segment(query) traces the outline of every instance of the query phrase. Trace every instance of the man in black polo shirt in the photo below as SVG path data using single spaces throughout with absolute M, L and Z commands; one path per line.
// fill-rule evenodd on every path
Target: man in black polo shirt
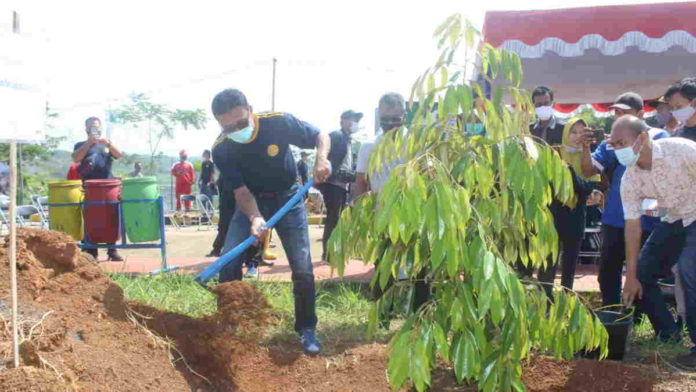
M 323 244 L 322 260 L 327 262 L 327 243 L 333 230 L 337 224 L 341 213 L 346 203 L 349 184 L 355 181 L 355 173 L 353 169 L 352 135 L 358 131 L 358 125 L 364 114 L 348 110 L 341 115 L 340 129 L 330 133 L 331 145 L 331 150 L 328 157 L 333 170 L 331 175 L 326 182 L 315 187 L 321 192 L 327 213 L 322 240 Z
M 302 185 L 306 184 L 308 180 L 309 176 L 308 170 L 307 159 L 309 154 L 303 150 L 300 154 L 301 158 L 297 164 L 297 168 L 299 179 Z
M 680 127 L 677 131 L 674 136 L 681 137 L 696 141 L 696 78 L 691 77 L 683 79 L 672 87 L 673 91 L 668 100 L 670 106 L 672 110 L 671 112 L 674 117 L 679 123 Z
M 328 177 L 331 169 L 327 158 L 330 147 L 330 138 L 315 127 L 292 116 L 284 113 L 254 114 L 243 93 L 235 89 L 226 89 L 216 95 L 212 103 L 212 112 L 223 130 L 213 146 L 213 159 L 223 178 L 223 192 L 233 192 L 236 202 L 236 209 L 229 226 L 223 254 L 234 248 L 251 234 L 261 241 L 265 238 L 265 222 L 299 190 L 296 167 L 290 145 L 305 149 L 317 147 L 314 175 L 315 181 L 320 183 Z M 299 333 L 305 353 L 316 356 L 321 349 L 315 334 L 317 319 L 315 309 L 315 284 L 311 259 L 307 219 L 304 203 L 296 203 L 274 228 L 280 237 L 291 267 L 295 301 L 295 330 Z M 220 271 L 220 282 L 242 279 L 242 257 L 236 257 Z
M 201 167 L 201 171 L 199 179 L 199 185 L 200 193 L 206 195 L 212 204 L 213 201 L 213 197 L 217 192 L 215 182 L 215 178 L 214 165 L 211 159 L 211 150 L 204 150 L 203 155 L 203 159 Z
M 121 151 L 107 139 L 102 137 L 102 128 L 100 119 L 96 117 L 90 117 L 85 122 L 85 129 L 87 136 L 87 140 L 75 144 L 72 156 L 75 163 L 79 164 L 77 171 L 83 181 L 97 179 L 108 179 L 113 178 L 112 171 L 112 167 L 113 159 L 119 159 L 122 155 Z M 114 248 L 108 250 L 108 261 L 124 261 Z M 85 252 L 90 254 L 97 260 L 98 254 L 98 249 L 86 249 Z

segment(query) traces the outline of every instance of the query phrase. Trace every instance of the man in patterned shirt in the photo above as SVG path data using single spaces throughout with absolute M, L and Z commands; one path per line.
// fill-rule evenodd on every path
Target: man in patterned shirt
M 661 267 L 662 255 L 672 249 L 681 249 L 673 263 L 677 263 L 686 298 L 686 323 L 693 346 L 690 354 L 677 358 L 678 363 L 689 368 L 696 368 L 696 222 L 696 205 L 694 197 L 696 193 L 696 142 L 681 138 L 651 139 L 648 134 L 649 128 L 642 119 L 631 116 L 623 116 L 614 123 L 609 143 L 614 148 L 618 160 L 627 168 L 622 181 L 621 190 L 625 222 L 627 272 L 623 293 L 624 304 L 630 307 L 636 298 L 642 299 L 642 309 L 648 315 L 658 337 L 663 340 L 681 340 L 680 331 L 667 307 L 657 284 L 657 280 Z M 655 199 L 660 207 L 666 210 L 666 215 L 654 230 L 641 250 L 641 204 L 644 199 Z

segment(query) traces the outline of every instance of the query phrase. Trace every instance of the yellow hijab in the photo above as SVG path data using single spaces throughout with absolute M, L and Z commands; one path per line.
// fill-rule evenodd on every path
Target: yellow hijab
M 596 181 L 600 181 L 600 175 L 596 175 L 591 177 L 585 177 L 582 173 L 582 150 L 570 146 L 569 136 L 574 125 L 581 121 L 585 126 L 587 125 L 583 119 L 579 118 L 571 118 L 566 124 L 563 130 L 561 152 L 561 158 L 569 164 L 575 171 L 578 175 L 587 180 Z

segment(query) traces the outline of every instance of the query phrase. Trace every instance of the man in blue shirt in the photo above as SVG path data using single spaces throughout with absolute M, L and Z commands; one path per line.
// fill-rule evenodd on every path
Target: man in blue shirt
M 221 192 L 230 192 L 234 194 L 236 209 L 231 220 L 224 246 L 223 255 L 244 241 L 250 234 L 262 241 L 266 236 L 264 225 L 300 188 L 297 182 L 297 171 L 290 145 L 305 149 L 317 147 L 313 178 L 319 183 L 325 181 L 330 172 L 328 157 L 330 142 L 328 135 L 322 133 L 314 126 L 285 113 L 255 114 L 241 90 L 226 89 L 216 95 L 212 102 L 212 112 L 223 130 L 213 146 L 213 159 L 223 179 Z M 299 202 L 276 224 L 275 229 L 280 237 L 292 271 L 293 290 L 295 298 L 295 330 L 299 333 L 305 353 L 316 356 L 321 349 L 315 334 L 317 319 L 315 309 L 315 285 L 310 252 L 307 217 L 304 203 Z M 242 257 L 236 257 L 220 271 L 220 282 L 242 279 Z
M 85 122 L 85 131 L 87 135 L 87 140 L 75 144 L 72 156 L 75 163 L 79 165 L 77 170 L 80 176 L 83 181 L 87 180 L 108 179 L 113 178 L 112 169 L 113 160 L 119 158 L 123 155 L 118 148 L 110 141 L 102 136 L 102 127 L 101 120 L 96 117 L 90 117 Z M 109 248 L 108 253 L 108 261 L 123 261 L 122 257 L 118 254 L 116 249 Z M 92 255 L 96 260 L 98 256 L 98 249 L 86 249 L 85 252 Z
M 626 168 L 620 164 L 613 149 L 603 140 L 593 154 L 589 149 L 594 137 L 588 133 L 583 150 L 583 174 L 588 177 L 602 172 L 609 178 L 610 182 L 605 208 L 602 217 L 602 245 L 598 278 L 604 306 L 610 305 L 621 304 L 622 272 L 626 256 L 625 247 L 623 207 L 620 194 L 621 180 Z M 644 105 L 642 97 L 636 93 L 628 92 L 619 96 L 612 107 L 616 118 L 627 114 L 642 118 Z M 642 216 L 643 242 L 652 230 L 659 224 L 659 218 Z M 670 137 L 666 131 L 652 127 L 648 133 L 653 140 Z

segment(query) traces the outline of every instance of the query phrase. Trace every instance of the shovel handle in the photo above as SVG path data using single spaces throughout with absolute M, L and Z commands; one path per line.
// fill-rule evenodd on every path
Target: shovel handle
M 247 250 L 252 245 L 256 242 L 256 238 L 250 235 L 247 239 L 228 252 L 221 256 L 214 262 L 207 267 L 196 276 L 195 281 L 205 287 L 208 281 L 220 272 L 223 267 Z M 269 230 L 273 228 L 281 218 L 285 216 L 289 211 L 298 201 L 302 199 L 304 195 L 314 183 L 314 179 L 311 179 L 276 212 L 266 223 L 264 227 Z

